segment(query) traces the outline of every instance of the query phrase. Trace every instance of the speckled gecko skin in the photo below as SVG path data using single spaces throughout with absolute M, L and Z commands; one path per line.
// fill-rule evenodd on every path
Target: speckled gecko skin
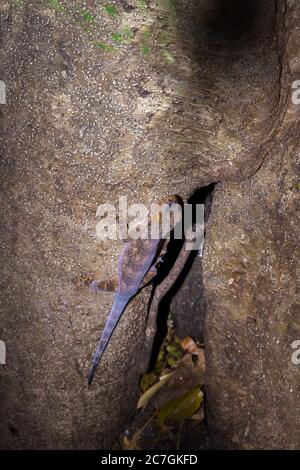
M 117 272 L 118 274 L 118 287 L 114 297 L 114 301 L 95 353 L 88 378 L 88 385 L 92 383 L 97 367 L 106 348 L 110 338 L 122 314 L 130 301 L 138 291 L 145 276 L 153 266 L 155 272 L 154 263 L 157 257 L 162 239 L 137 239 L 126 243 L 119 257 Z M 171 196 L 165 202 L 166 206 L 170 207 L 174 204 L 178 203 L 178 198 L 175 196 Z M 97 290 L 97 283 L 94 281 L 90 283 L 90 287 Z

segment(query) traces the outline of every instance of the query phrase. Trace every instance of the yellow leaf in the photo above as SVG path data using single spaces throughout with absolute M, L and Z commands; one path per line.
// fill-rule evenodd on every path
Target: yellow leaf
M 183 395 L 175 399 L 168 402 L 157 412 L 156 421 L 160 428 L 164 428 L 166 420 L 173 422 L 179 422 L 194 415 L 201 405 L 203 400 L 203 393 L 200 388 L 200 386 L 196 386 L 187 392 Z

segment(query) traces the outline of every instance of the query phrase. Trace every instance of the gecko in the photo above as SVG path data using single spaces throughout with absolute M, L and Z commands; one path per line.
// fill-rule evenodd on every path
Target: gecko
M 122 314 L 131 300 L 137 293 L 142 285 L 145 278 L 149 272 L 152 278 L 156 273 L 155 262 L 160 251 L 160 247 L 164 240 L 160 237 L 153 239 L 141 239 L 131 240 L 125 244 L 119 256 L 117 271 L 118 277 L 118 284 L 113 303 L 104 328 L 95 352 L 88 377 L 88 385 L 91 385 L 97 368 L 104 352 L 109 342 L 111 336 Z M 174 204 L 180 204 L 180 197 L 172 195 L 165 199 L 162 210 L 169 210 Z M 92 281 L 88 284 L 95 292 L 99 289 L 96 281 Z M 158 215 L 160 222 L 162 217 L 161 211 Z M 172 220 L 171 222 L 171 230 L 172 228 Z

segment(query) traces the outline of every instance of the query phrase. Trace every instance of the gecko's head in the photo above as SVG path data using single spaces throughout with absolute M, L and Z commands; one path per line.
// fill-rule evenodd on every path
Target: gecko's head
M 169 195 L 167 196 L 161 200 L 161 204 L 166 204 L 170 207 L 171 207 L 176 204 L 180 205 L 182 208 L 183 204 L 183 201 L 181 197 L 177 195 Z
M 151 211 L 151 223 L 156 225 L 160 227 L 163 238 L 169 238 L 167 236 L 177 223 L 181 220 L 182 216 L 182 212 L 183 202 L 179 196 L 175 195 L 170 195 L 160 200 L 155 209 Z

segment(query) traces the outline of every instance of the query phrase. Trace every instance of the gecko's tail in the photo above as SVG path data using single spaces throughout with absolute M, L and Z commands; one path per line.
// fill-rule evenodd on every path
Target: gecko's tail
M 92 365 L 88 377 L 88 385 L 91 385 L 97 368 L 99 363 L 108 343 L 111 336 L 120 318 L 130 299 L 130 297 L 122 298 L 116 298 L 113 304 L 99 342 L 97 346 L 96 351 L 94 355 Z

